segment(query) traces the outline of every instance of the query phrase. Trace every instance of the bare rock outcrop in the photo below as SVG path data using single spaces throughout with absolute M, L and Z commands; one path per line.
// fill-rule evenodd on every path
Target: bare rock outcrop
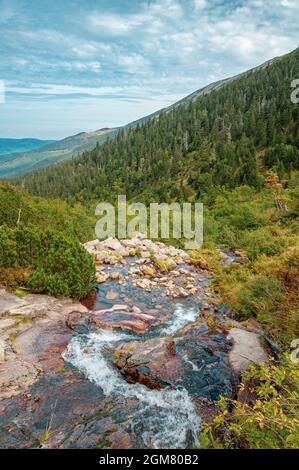
M 70 338 L 70 331 L 65 324 L 68 314 L 75 309 L 82 312 L 88 311 L 84 306 L 66 299 L 57 299 L 49 296 L 29 294 L 21 298 L 1 289 L 0 302 L 0 399 L 11 397 L 22 393 L 37 380 L 44 370 L 55 370 L 63 365 L 61 354 Z

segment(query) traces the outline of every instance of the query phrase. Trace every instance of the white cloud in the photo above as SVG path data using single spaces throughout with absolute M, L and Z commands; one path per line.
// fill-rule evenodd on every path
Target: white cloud
M 206 5 L 206 0 L 194 0 L 194 3 L 195 9 L 203 9 Z
M 122 35 L 130 31 L 133 25 L 120 16 L 110 14 L 92 14 L 89 18 L 89 23 L 92 28 L 96 31 L 100 33 L 106 32 L 111 35 L 116 35 L 114 36 Z
M 280 2 L 283 7 L 292 8 L 297 8 L 298 10 L 298 1 L 296 0 L 281 0 Z

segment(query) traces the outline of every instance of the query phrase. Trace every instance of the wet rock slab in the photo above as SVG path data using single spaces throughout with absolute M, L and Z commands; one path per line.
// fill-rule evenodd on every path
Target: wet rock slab
M 114 364 L 121 372 L 129 383 L 140 383 L 152 389 L 161 389 L 166 387 L 175 382 L 175 380 L 179 375 L 183 365 L 181 359 L 174 354 L 174 342 L 172 338 L 155 338 L 144 342 L 140 341 L 129 342 L 122 345 L 115 352 L 116 359 Z
M 133 412 L 134 403 L 116 402 L 110 397 L 104 397 L 101 389 L 87 380 L 79 372 L 68 370 L 50 375 L 46 374 L 37 381 L 27 393 L 0 402 L 0 408 L 1 448 L 104 448 L 129 448 L 134 446 L 134 441 L 126 429 L 127 413 Z
M 146 341 L 135 341 L 126 343 L 118 347 L 115 354 L 116 358 L 114 364 L 121 372 L 129 383 L 141 383 L 150 388 L 161 389 L 167 387 L 175 388 L 183 386 L 192 397 L 202 397 L 212 400 L 217 400 L 221 394 L 232 397 L 235 391 L 237 382 L 237 376 L 232 370 L 229 358 L 229 353 L 233 347 L 225 332 L 215 332 L 211 330 L 204 324 L 198 324 L 181 330 L 176 338 L 168 337 L 156 338 Z
M 146 332 L 155 321 L 155 317 L 147 314 L 143 314 L 138 307 L 134 307 L 133 306 L 131 310 L 128 305 L 115 305 L 109 309 L 97 311 L 92 313 L 90 317 L 90 323 L 95 325 L 99 328 L 110 328 L 108 329 L 118 328 L 124 330 L 129 330 L 138 333 L 142 333 Z
M 80 333 L 91 331 L 95 331 L 98 329 L 110 329 L 123 330 L 141 334 L 149 330 L 150 327 L 158 322 L 155 316 L 142 313 L 140 309 L 135 306 L 131 307 L 125 304 L 116 304 L 110 308 L 84 313 L 75 311 L 70 313 L 67 318 L 66 324 L 70 329 Z

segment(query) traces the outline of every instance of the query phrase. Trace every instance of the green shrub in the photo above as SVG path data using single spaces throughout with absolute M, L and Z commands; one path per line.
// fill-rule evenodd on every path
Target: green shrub
M 241 393 L 245 388 L 254 391 L 255 397 L 248 401 L 243 402 L 221 398 L 218 405 L 220 412 L 210 425 L 205 424 L 201 437 L 201 446 L 207 448 L 263 448 L 267 449 L 298 448 L 299 428 L 299 367 L 290 359 L 290 353 L 286 353 L 278 366 L 274 364 L 257 366 L 252 366 L 249 371 L 243 374 L 243 384 L 241 384 Z M 232 411 L 228 412 L 228 404 Z
M 40 293 L 46 292 L 54 296 L 59 296 L 61 295 L 66 297 L 70 297 L 70 289 L 66 280 L 65 280 L 58 274 L 48 275 L 45 271 L 41 269 L 37 269 L 32 275 L 28 283 L 28 286 L 33 292 Z
M 280 230 L 276 227 L 265 227 L 252 231 L 245 232 L 241 239 L 241 245 L 246 251 L 250 259 L 255 259 L 259 256 L 263 254 L 270 256 L 274 255 L 278 253 L 288 244 L 288 240 Z
M 257 311 L 260 316 L 265 312 L 269 313 L 273 304 L 280 301 L 282 299 L 281 284 L 277 278 L 259 275 L 248 280 L 246 284 L 241 286 L 236 292 L 236 296 L 238 297 L 242 310 L 242 316 L 248 318 L 251 316 L 257 316 Z
M 50 229 L 43 231 L 35 227 L 28 227 L 16 229 L 0 228 L 0 268 L 21 267 L 25 270 L 27 268 L 32 268 L 32 274 L 27 282 L 27 286 L 34 292 L 68 296 L 79 299 L 85 297 L 89 292 L 91 283 L 94 281 L 95 270 L 92 257 L 84 248 L 75 237 Z
M 95 218 L 93 215 L 93 209 L 89 210 L 78 204 L 71 207 L 66 202 L 59 200 L 49 200 L 37 197 L 30 196 L 23 191 L 15 187 L 8 183 L 0 183 L 0 226 L 6 226 L 13 229 L 30 226 L 34 226 L 40 229 L 52 228 L 62 232 L 66 232 L 79 238 L 79 240 L 84 242 L 94 237 L 94 232 Z
M 8 228 L 0 228 L 0 268 L 12 268 L 16 266 L 18 257 L 17 245 L 14 236 L 14 231 Z

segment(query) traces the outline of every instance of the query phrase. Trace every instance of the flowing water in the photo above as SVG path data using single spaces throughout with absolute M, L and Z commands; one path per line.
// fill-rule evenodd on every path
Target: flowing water
M 169 320 L 165 322 L 165 327 L 160 332 L 169 335 L 173 335 L 187 324 L 195 322 L 198 315 L 198 308 L 190 308 L 186 309 L 183 304 L 177 304 L 172 316 L 171 316 Z
M 125 341 L 138 339 L 138 336 L 117 333 L 107 330 L 99 330 L 95 333 L 74 337 L 69 344 L 67 349 L 63 354 L 63 358 L 81 371 L 91 381 L 101 387 L 105 395 L 116 397 L 124 397 L 138 400 L 138 405 L 130 419 L 131 432 L 140 429 L 143 445 L 148 448 L 187 448 L 196 446 L 200 429 L 200 419 L 197 415 L 193 404 L 186 389 L 164 390 L 151 390 L 140 384 L 128 384 L 121 375 L 108 360 L 107 350 L 113 351 L 118 344 Z M 196 308 L 185 309 L 178 303 L 171 318 L 160 331 L 165 334 L 173 334 L 185 325 L 195 320 L 196 314 Z

